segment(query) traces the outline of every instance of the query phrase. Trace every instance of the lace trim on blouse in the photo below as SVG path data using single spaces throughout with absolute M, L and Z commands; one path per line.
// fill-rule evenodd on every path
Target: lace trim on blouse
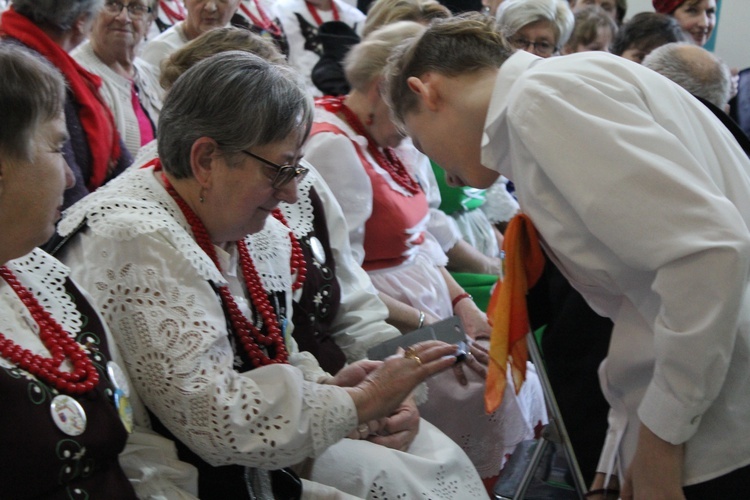
M 91 231 L 98 235 L 120 241 L 126 241 L 145 234 L 166 232 L 177 250 L 188 260 L 203 278 L 218 284 L 227 284 L 225 279 L 210 259 L 195 241 L 190 227 L 178 206 L 153 175 L 153 167 L 129 170 L 68 209 L 58 227 L 60 234 L 66 237 L 85 221 Z M 289 273 L 282 271 L 283 266 L 279 266 L 279 256 L 289 254 L 291 243 L 288 237 L 283 237 L 288 231 L 283 225 L 269 218 L 263 230 L 246 239 L 250 251 L 264 286 L 268 292 L 282 292 L 290 289 Z

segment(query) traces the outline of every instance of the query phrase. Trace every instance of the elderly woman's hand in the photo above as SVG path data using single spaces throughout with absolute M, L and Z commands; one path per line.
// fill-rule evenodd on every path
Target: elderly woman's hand
M 396 354 L 386 359 L 378 368 L 370 372 L 357 386 L 346 388 L 354 402 L 357 409 L 359 422 L 367 422 L 391 415 L 416 386 L 431 376 L 455 364 L 456 346 L 439 341 L 426 341 L 414 345 L 409 348 L 409 357 L 402 354 Z
M 384 446 L 402 451 L 406 451 L 409 447 L 418 433 L 420 420 L 419 412 L 413 397 L 409 397 L 388 417 L 380 421 L 380 429 L 375 433 L 370 435 L 368 439 L 372 442 Z

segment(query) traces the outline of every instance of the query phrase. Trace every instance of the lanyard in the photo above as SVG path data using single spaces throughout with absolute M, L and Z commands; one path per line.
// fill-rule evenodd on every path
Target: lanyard
M 311 2 L 305 1 L 306 5 L 311 15 L 319 27 L 323 22 L 318 12 L 317 9 Z M 339 21 L 339 15 L 338 10 L 334 2 L 332 0 L 331 7 L 334 21 Z

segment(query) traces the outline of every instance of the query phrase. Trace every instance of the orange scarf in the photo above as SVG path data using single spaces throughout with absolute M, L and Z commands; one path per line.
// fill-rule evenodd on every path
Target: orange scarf
M 525 378 L 528 355 L 525 339 L 530 329 L 527 310 L 526 297 L 529 288 L 533 286 L 541 276 L 544 266 L 545 259 L 538 241 L 538 235 L 530 219 L 525 214 L 518 214 L 511 220 L 506 229 L 503 247 L 505 253 L 504 272 L 504 280 L 498 282 L 492 295 L 488 309 L 488 316 L 492 328 L 489 352 L 490 356 L 485 393 L 485 409 L 488 414 L 493 412 L 500 406 L 507 383 L 506 377 L 508 361 L 510 356 L 511 371 L 516 392 L 517 394 Z
M 85 134 L 91 155 L 91 175 L 87 182 L 87 187 L 92 191 L 105 183 L 120 156 L 119 137 L 111 112 L 97 91 L 101 85 L 101 79 L 85 70 L 68 54 L 29 19 L 10 8 L 3 13 L 1 19 L 0 34 L 16 39 L 28 47 L 38 52 L 50 62 L 62 73 L 79 108 L 78 115 Z

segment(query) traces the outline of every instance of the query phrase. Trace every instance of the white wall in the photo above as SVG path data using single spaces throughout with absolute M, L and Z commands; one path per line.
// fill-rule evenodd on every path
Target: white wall
M 750 0 L 722 0 L 719 22 L 717 28 L 717 35 L 715 48 L 715 53 L 725 61 L 730 66 L 742 69 L 750 67 Z M 643 11 L 653 11 L 652 0 L 628 0 L 628 8 L 626 18 Z

